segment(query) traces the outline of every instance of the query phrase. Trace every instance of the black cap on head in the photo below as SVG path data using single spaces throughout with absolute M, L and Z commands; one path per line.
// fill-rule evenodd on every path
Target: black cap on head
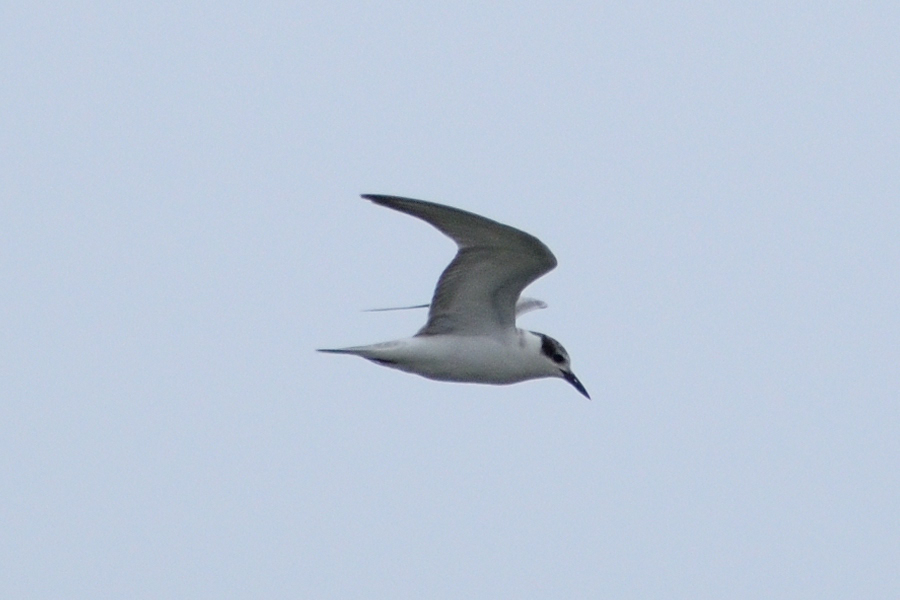
M 591 399 L 587 391 L 575 375 L 568 369 L 569 357 L 566 351 L 558 341 L 545 334 L 538 334 L 541 338 L 541 353 L 548 357 L 552 361 L 560 367 L 562 377 L 576 388 L 582 394 L 589 399 Z

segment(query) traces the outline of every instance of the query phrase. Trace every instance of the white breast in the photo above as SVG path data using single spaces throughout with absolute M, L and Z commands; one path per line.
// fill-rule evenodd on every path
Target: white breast
M 445 335 L 421 336 L 410 338 L 397 345 L 386 359 L 392 361 L 388 366 L 436 380 L 469 382 L 493 384 L 508 384 L 555 374 L 550 364 L 540 356 L 540 339 L 530 332 L 518 330 L 504 339 L 487 336 L 467 336 Z

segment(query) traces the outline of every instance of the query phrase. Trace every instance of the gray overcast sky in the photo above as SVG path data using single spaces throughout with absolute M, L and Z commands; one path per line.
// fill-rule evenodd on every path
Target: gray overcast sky
M 132 2 L 29 2 L 5 7 L 0 25 L 0 315 L 0 597 L 17 598 L 888 598 L 900 595 L 900 175 L 900 9 L 896 2 L 546 3 Z M 425 302 L 455 247 L 426 224 L 358 199 L 363 192 L 407 195 L 459 206 L 529 231 L 553 248 L 560 266 L 526 291 L 551 306 L 522 318 L 521 326 L 551 334 L 566 346 L 593 402 L 557 379 L 500 387 L 439 383 L 312 349 L 386 340 L 415 332 L 425 313 L 362 313 L 360 309 Z

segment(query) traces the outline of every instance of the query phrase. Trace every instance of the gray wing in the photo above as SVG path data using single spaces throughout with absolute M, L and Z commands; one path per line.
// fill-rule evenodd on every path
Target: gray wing
M 515 312 L 516 318 L 526 313 L 541 309 L 547 308 L 547 303 L 535 298 L 520 296 L 516 303 Z M 425 308 L 429 308 L 431 304 L 420 304 L 411 306 L 363 309 L 363 312 L 386 312 L 406 310 L 411 310 Z
M 430 202 L 399 197 L 367 194 L 362 197 L 380 205 L 412 215 L 429 223 L 456 242 L 459 248 L 455 257 L 439 277 L 430 307 L 427 323 L 417 334 L 421 336 L 451 333 L 482 335 L 515 328 L 516 302 L 525 287 L 554 268 L 558 262 L 551 251 L 537 238 L 522 231 L 466 211 Z

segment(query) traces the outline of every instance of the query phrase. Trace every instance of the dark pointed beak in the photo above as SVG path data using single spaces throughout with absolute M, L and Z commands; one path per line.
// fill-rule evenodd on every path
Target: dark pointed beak
M 572 385 L 583 395 L 587 398 L 590 399 L 589 395 L 585 388 L 574 374 L 570 371 L 562 371 L 562 375 L 564 379 Z

